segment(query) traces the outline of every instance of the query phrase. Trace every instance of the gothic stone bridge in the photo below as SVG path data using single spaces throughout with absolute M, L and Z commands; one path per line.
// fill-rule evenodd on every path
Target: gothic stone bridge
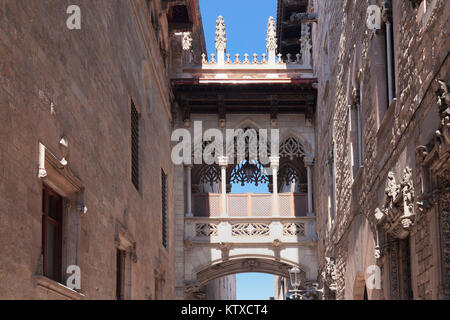
M 212 128 L 222 130 L 229 129 L 278 129 L 280 137 L 280 154 L 270 156 L 270 166 L 254 165 L 253 170 L 227 157 L 219 157 L 214 165 L 185 165 L 184 169 L 180 168 L 175 197 L 180 200 L 175 213 L 183 223 L 176 230 L 178 237 L 183 233 L 183 255 L 176 257 L 177 273 L 185 275 L 177 283 L 177 296 L 190 298 L 201 297 L 201 288 L 211 280 L 231 274 L 246 272 L 261 272 L 288 277 L 288 270 L 294 266 L 300 267 L 304 280 L 303 285 L 317 281 L 316 224 L 313 203 L 312 173 L 314 165 L 315 136 L 313 116 L 316 102 L 316 79 L 312 74 L 310 26 L 303 25 L 298 54 L 283 56 L 277 53 L 277 39 L 274 19 L 270 17 L 267 32 L 267 52 L 259 58 L 257 54 L 243 56 L 226 54 L 225 22 L 219 16 L 216 32 L 216 53 L 209 59 L 204 55 L 195 58 L 191 47 L 189 34 L 181 34 L 184 52 L 183 71 L 171 80 L 177 102 L 182 110 L 176 125 L 188 131 L 194 136 L 193 121 L 202 121 L 202 131 Z M 230 194 L 232 183 L 266 183 L 271 193 L 265 194 Z

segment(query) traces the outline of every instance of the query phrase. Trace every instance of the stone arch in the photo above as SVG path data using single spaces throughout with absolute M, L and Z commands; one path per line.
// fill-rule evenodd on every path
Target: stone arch
M 256 123 L 256 122 L 249 119 L 246 119 L 237 124 L 233 129 L 243 129 L 248 128 L 248 127 L 256 130 L 263 129 L 265 129 L 264 128 Z
M 283 277 L 289 278 L 289 270 L 296 265 L 302 272 L 302 276 L 305 282 L 306 280 L 306 276 L 309 271 L 308 267 L 301 264 L 283 259 L 275 259 L 274 257 L 259 255 L 254 255 L 250 256 L 247 255 L 243 256 L 235 256 L 232 258 L 225 260 L 217 260 L 207 264 L 199 266 L 193 270 L 192 279 L 196 279 L 197 286 L 202 286 L 215 279 L 233 274 L 251 272 L 264 273 L 276 275 Z

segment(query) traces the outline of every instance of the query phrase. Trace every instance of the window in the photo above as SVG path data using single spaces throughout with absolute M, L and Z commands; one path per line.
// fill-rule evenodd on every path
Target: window
M 386 43 L 386 72 L 387 76 L 388 98 L 388 108 L 392 103 L 396 95 L 395 90 L 395 65 L 394 58 L 395 60 L 394 48 L 394 44 L 393 15 L 392 0 L 382 0 L 382 11 L 383 19 L 385 23 Z
M 43 218 L 42 223 L 43 229 L 42 236 L 43 258 L 43 274 L 47 277 L 56 281 L 61 282 L 62 270 L 62 227 L 63 205 L 63 198 L 49 188 L 44 186 L 43 191 L 42 206 Z
M 334 152 L 334 148 L 333 146 L 329 154 L 327 164 L 329 168 L 329 184 L 328 188 L 329 192 L 328 199 L 328 229 L 330 230 L 336 217 L 336 213 L 335 192 L 335 171 Z
M 140 136 L 139 127 L 139 114 L 135 106 L 133 101 L 131 101 L 131 170 L 132 170 L 131 174 L 132 182 L 138 191 L 140 190 L 139 159 L 139 134 Z
M 125 268 L 125 263 L 126 251 L 125 251 L 118 249 L 116 251 L 116 299 L 119 300 L 124 300 L 124 288 Z
M 352 158 L 353 176 L 353 180 L 358 175 L 359 170 L 363 165 L 363 152 L 362 137 L 362 133 L 361 112 L 360 93 L 359 89 L 354 88 L 352 96 L 353 103 L 350 106 L 350 138 L 352 150 Z
M 163 170 L 161 170 L 161 185 L 162 207 L 162 243 L 166 249 L 167 247 L 168 249 L 167 228 L 167 213 L 168 209 L 167 184 L 167 176 Z

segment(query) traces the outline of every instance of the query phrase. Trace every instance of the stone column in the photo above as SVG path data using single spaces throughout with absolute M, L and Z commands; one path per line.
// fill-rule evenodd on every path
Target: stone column
M 313 200 L 312 179 L 312 167 L 314 163 L 314 158 L 310 157 L 305 157 L 304 162 L 307 169 L 307 183 L 308 203 L 308 211 L 307 215 L 310 216 L 314 216 L 313 207 Z
M 223 217 L 227 217 L 226 202 L 226 185 L 227 187 L 226 180 L 226 170 L 228 163 L 228 157 L 224 156 L 220 156 L 222 157 L 218 157 L 219 166 L 221 167 L 221 216 Z
M 185 216 L 188 217 L 193 217 L 192 208 L 192 192 L 191 173 L 192 165 L 188 165 L 185 167 L 186 181 L 186 211 Z
M 280 158 L 277 156 L 272 156 L 274 157 L 270 157 L 270 163 L 272 171 L 273 183 L 273 193 L 272 197 L 273 210 L 272 214 L 275 218 L 276 217 L 280 216 L 278 202 L 278 183 L 277 179 L 279 166 L 279 162 Z

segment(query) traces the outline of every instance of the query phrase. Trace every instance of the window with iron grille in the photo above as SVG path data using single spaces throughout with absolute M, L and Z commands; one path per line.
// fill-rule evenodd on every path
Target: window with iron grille
M 133 101 L 131 101 L 131 170 L 132 182 L 138 191 L 140 190 L 140 184 L 139 163 L 139 133 L 140 135 L 139 128 L 139 114 L 135 106 Z
M 43 274 L 47 277 L 61 283 L 62 269 L 62 228 L 63 208 L 63 198 L 45 185 L 43 189 L 42 206 L 43 217 L 42 224 L 42 236 L 43 258 Z
M 167 188 L 167 176 L 163 170 L 161 170 L 161 184 L 162 206 L 162 243 L 166 249 L 167 247 L 168 249 L 167 224 L 168 201 Z

